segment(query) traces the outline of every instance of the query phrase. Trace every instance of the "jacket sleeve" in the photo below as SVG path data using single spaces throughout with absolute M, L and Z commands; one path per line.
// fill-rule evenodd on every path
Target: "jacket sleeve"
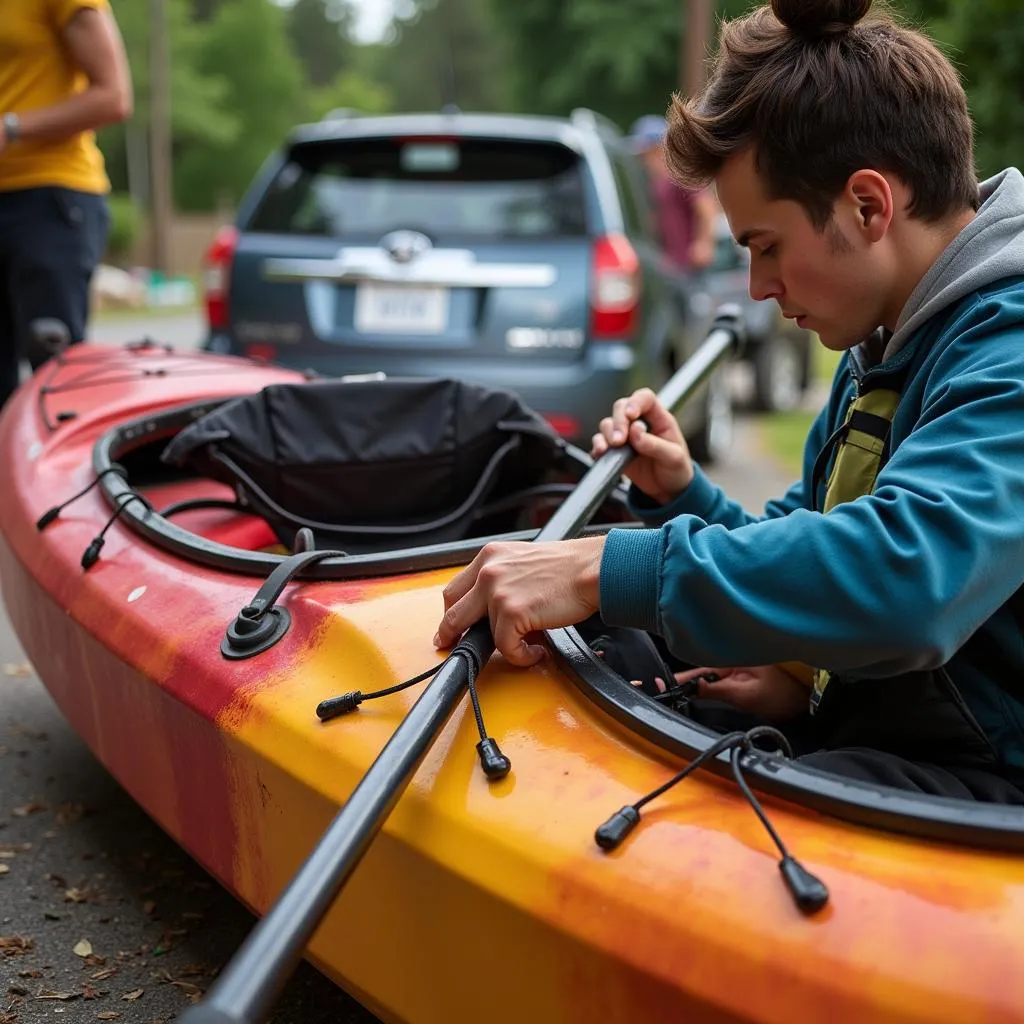
M 875 493 L 838 506 L 826 515 L 802 509 L 729 529 L 686 514 L 655 530 L 611 532 L 601 565 L 600 612 L 608 623 L 643 627 L 663 635 L 672 651 L 691 663 L 711 665 L 760 664 L 794 660 L 869 679 L 944 664 L 978 626 L 987 620 L 1024 581 L 1024 333 L 1019 320 L 1009 330 L 993 331 L 990 317 L 949 343 L 929 371 L 920 418 L 879 475 Z

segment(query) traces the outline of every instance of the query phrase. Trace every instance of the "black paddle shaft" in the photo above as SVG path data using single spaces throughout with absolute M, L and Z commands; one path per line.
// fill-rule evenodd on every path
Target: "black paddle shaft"
M 264 1020 L 315 930 L 352 873 L 466 690 L 470 668 L 467 657 L 452 657 L 434 676 L 276 903 L 256 926 L 214 983 L 202 1003 L 189 1009 L 180 1019 L 183 1024 L 256 1024 Z M 614 488 L 635 452 L 628 445 L 609 450 L 594 463 L 568 498 L 535 537 L 535 543 L 573 538 L 579 533 Z M 658 393 L 660 402 L 671 410 L 692 396 L 711 372 L 742 340 L 742 323 L 736 307 L 723 307 L 705 341 Z M 495 647 L 486 617 L 472 626 L 460 643 L 473 649 L 480 665 L 486 664 Z

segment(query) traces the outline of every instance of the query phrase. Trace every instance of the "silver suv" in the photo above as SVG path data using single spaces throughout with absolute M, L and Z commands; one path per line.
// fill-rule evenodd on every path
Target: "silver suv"
M 235 226 L 222 232 L 209 254 L 207 272 L 208 349 L 261 356 L 281 364 L 329 375 L 371 373 L 459 378 L 514 390 L 568 439 L 586 443 L 615 399 L 642 383 L 656 388 L 702 339 L 713 311 L 696 313 L 680 298 L 678 280 L 658 250 L 646 177 L 614 124 L 582 109 L 568 118 L 448 113 L 375 117 L 347 116 L 297 128 L 260 171 L 241 206 Z M 710 461 L 730 443 L 731 405 L 723 376 L 712 378 L 703 397 L 680 415 L 697 457 Z

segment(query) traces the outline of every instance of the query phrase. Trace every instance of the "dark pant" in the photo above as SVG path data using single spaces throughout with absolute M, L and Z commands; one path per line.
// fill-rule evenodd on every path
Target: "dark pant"
M 958 696 L 945 674 L 910 673 L 895 681 L 846 685 L 837 679 L 830 684 L 832 699 L 826 715 L 803 714 L 788 722 L 775 724 L 792 745 L 795 763 L 859 781 L 930 795 L 1024 806 L 1024 788 L 1004 773 L 984 735 L 966 710 L 958 714 L 957 701 L 945 699 L 944 683 Z M 576 627 L 586 642 L 600 655 L 608 666 L 626 679 L 637 680 L 649 695 L 657 694 L 656 677 L 667 681 L 675 671 L 692 667 L 673 657 L 660 637 L 639 630 L 605 626 L 597 614 Z M 690 699 L 687 710 L 692 719 L 722 734 L 768 723 L 724 702 L 707 699 Z
M 73 344 L 84 339 L 89 309 L 89 287 L 94 270 L 105 250 L 109 226 L 109 214 L 104 197 L 58 187 L 41 187 L 0 193 L 0 407 L 17 387 L 19 359 L 26 358 L 35 369 L 52 353 L 33 344 L 30 327 L 33 321 L 50 317 L 66 324 Z
M 923 794 L 1004 804 L 1024 805 L 1024 791 L 997 768 L 982 767 L 971 764 L 939 764 L 908 759 L 895 753 L 874 748 L 851 746 L 834 749 L 817 749 L 818 743 L 812 718 L 808 715 L 776 725 L 791 742 L 797 764 L 870 784 L 887 786 Z M 762 720 L 718 701 L 692 700 L 689 709 L 694 720 L 723 733 L 764 724 Z

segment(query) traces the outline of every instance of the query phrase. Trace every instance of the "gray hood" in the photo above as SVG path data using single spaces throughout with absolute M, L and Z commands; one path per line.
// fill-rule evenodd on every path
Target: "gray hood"
M 1024 274 L 1024 176 L 1012 166 L 980 184 L 981 205 L 975 217 L 953 240 L 917 285 L 900 314 L 895 330 L 885 347 L 884 358 L 888 359 L 899 351 L 916 329 L 937 313 L 975 291 L 1000 279 Z

